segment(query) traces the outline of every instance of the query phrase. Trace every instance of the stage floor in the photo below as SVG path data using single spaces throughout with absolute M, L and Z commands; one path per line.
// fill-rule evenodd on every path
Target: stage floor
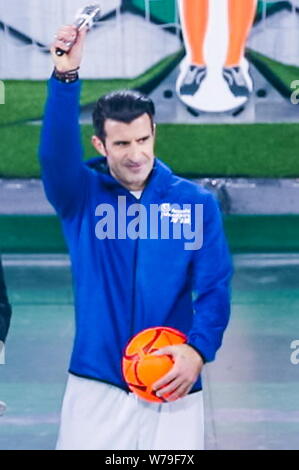
M 299 254 L 264 254 L 234 255 L 235 273 L 233 283 L 233 304 L 231 322 L 225 335 L 224 342 L 215 362 L 207 365 L 204 374 L 204 392 L 206 408 L 206 449 L 299 449 L 299 407 L 298 403 L 299 385 L 298 377 L 299 367 L 291 363 L 291 342 L 299 338 Z M 0 366 L 0 397 L 7 405 L 7 411 L 0 419 L 0 450 L 54 449 L 58 427 L 60 406 L 64 390 L 73 335 L 73 300 L 68 256 L 62 255 L 4 255 L 3 259 L 10 300 L 13 306 L 13 314 L 11 328 L 6 346 L 6 364 Z

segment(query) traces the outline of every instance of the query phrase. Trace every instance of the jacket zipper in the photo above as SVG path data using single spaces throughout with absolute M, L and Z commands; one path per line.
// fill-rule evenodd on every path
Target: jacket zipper
M 135 333 L 136 321 L 136 300 L 137 294 L 136 296 L 137 286 L 137 277 L 138 259 L 139 243 L 140 237 L 138 236 L 136 240 L 136 243 L 134 257 L 134 265 L 133 282 L 132 303 L 132 315 L 130 329 L 130 338 L 132 338 Z M 135 203 L 140 205 L 143 197 L 143 192 L 141 196 Z M 140 233 L 140 216 L 139 218 L 139 235 Z M 131 192 L 129 196 L 132 196 Z
M 130 329 L 130 338 L 132 338 L 135 333 L 134 334 L 135 327 L 135 323 L 136 317 L 135 319 L 136 313 L 136 293 L 137 273 L 138 252 L 139 237 L 138 239 L 137 237 L 136 242 L 134 257 L 134 265 L 133 270 L 134 268 L 133 279 L 132 302 L 132 313 Z

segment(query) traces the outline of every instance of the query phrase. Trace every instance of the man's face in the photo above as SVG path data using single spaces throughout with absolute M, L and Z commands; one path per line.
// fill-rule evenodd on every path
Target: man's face
M 145 113 L 128 124 L 110 119 L 106 119 L 104 127 L 106 134 L 106 138 L 104 143 L 97 137 L 93 135 L 92 142 L 97 151 L 101 153 L 107 157 L 107 161 L 111 174 L 125 187 L 130 190 L 142 190 L 145 186 L 148 177 L 153 167 L 154 159 L 154 136 L 149 115 Z

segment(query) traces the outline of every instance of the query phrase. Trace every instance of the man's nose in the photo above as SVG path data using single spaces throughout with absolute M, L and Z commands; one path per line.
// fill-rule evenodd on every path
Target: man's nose
M 136 163 L 140 160 L 141 154 L 139 147 L 137 143 L 133 143 L 135 144 L 132 144 L 130 149 L 129 158 L 132 162 Z

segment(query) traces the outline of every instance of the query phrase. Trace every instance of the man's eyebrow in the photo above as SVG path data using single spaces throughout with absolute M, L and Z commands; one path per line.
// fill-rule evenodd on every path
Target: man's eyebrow
M 113 141 L 113 144 L 117 145 L 118 144 L 128 144 L 132 141 L 126 140 L 115 140 L 117 141 Z M 150 138 L 151 134 L 147 134 L 147 135 L 140 137 L 137 139 L 136 139 L 137 141 L 141 140 L 145 140 Z
M 142 140 L 150 138 L 151 135 L 149 134 L 146 135 L 141 137 L 136 140 Z
M 128 140 L 117 140 L 112 142 L 114 143 L 112 144 L 120 144 L 120 143 L 124 144 L 125 143 L 126 144 L 131 142 Z
M 142 136 L 136 139 L 137 142 L 145 140 L 148 140 L 151 136 L 149 133 L 148 135 Z

